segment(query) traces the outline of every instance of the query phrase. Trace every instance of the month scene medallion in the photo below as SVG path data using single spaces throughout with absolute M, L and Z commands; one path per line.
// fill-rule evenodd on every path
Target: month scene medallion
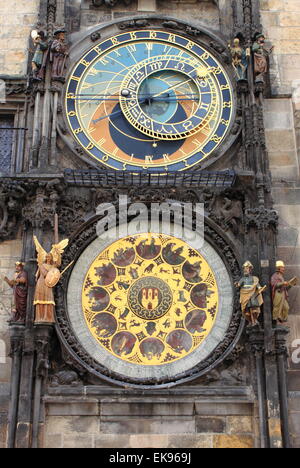
M 139 365 L 162 365 L 179 360 L 194 352 L 209 335 L 218 316 L 219 304 L 219 290 L 213 270 L 204 257 L 184 241 L 168 235 L 151 233 L 125 237 L 115 242 L 102 251 L 89 267 L 82 290 L 82 306 L 85 320 L 91 335 L 100 347 L 120 360 Z

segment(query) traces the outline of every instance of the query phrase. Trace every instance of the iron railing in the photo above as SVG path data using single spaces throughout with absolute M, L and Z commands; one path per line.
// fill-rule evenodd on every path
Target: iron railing
M 166 187 L 194 187 L 194 188 L 207 186 L 224 187 L 232 187 L 236 179 L 236 174 L 233 170 L 219 171 L 197 171 L 175 172 L 170 172 L 162 174 L 148 171 L 132 172 L 125 171 L 85 170 L 78 170 L 66 169 L 64 172 L 65 181 L 68 185 L 87 187 L 110 187 L 114 186 L 121 187 L 144 186 L 148 186 L 161 188 Z

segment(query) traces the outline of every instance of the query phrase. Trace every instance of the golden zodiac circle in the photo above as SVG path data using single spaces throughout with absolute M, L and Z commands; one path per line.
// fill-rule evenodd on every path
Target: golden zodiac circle
M 134 235 L 116 241 L 99 254 L 90 267 L 84 282 L 82 294 L 82 303 L 85 319 L 89 330 L 99 345 L 114 356 L 127 362 L 138 365 L 162 365 L 184 358 L 201 345 L 212 330 L 218 313 L 219 303 L 219 291 L 214 273 L 207 261 L 199 252 L 180 239 L 168 235 L 151 233 Z

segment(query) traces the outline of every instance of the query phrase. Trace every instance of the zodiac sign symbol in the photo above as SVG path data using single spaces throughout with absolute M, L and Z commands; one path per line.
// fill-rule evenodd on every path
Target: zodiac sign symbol
M 162 268 L 161 267 L 159 271 L 161 272 L 159 273 L 169 274 L 169 270 L 166 270 Z
M 119 281 L 117 282 L 119 289 L 125 289 L 125 290 L 129 289 L 130 286 L 128 282 Z
M 144 273 L 152 273 L 153 270 L 155 266 L 155 264 L 153 264 L 149 265 L 146 269 L 145 267 Z
M 179 297 L 178 301 L 181 302 L 186 302 L 185 295 L 184 296 L 184 291 L 179 291 Z

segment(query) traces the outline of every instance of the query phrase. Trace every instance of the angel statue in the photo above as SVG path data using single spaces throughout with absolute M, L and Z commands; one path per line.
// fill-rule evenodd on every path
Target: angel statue
M 53 289 L 60 280 L 62 273 L 60 273 L 59 268 L 61 265 L 62 255 L 69 242 L 69 239 L 62 240 L 60 243 L 52 245 L 52 249 L 50 253 L 47 253 L 40 244 L 36 236 L 34 236 L 34 242 L 36 247 L 38 264 L 38 270 L 36 274 L 36 286 L 34 299 L 35 313 L 35 323 L 55 323 L 55 316 L 54 312 L 55 308 Z

